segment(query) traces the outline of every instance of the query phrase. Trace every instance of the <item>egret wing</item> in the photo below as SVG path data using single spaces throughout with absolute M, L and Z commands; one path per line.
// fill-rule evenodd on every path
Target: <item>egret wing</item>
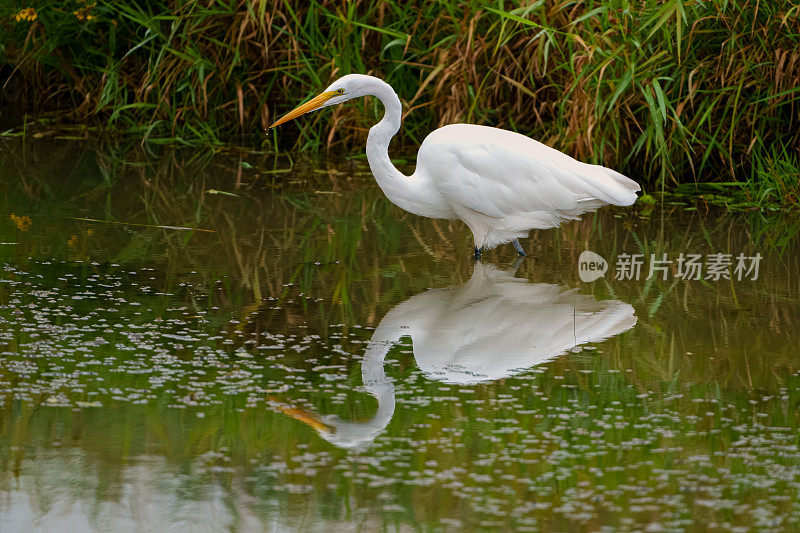
M 438 129 L 426 139 L 420 151 L 420 162 L 425 165 L 433 175 L 440 193 L 451 202 L 492 217 L 500 218 L 537 211 L 566 212 L 574 211 L 581 202 L 601 202 L 620 205 L 629 205 L 635 201 L 638 184 L 618 173 L 602 166 L 585 164 L 539 142 L 514 132 L 483 126 L 459 124 Z

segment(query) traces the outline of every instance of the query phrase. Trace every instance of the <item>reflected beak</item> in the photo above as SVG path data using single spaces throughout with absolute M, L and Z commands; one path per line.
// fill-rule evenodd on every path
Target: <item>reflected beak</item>
M 283 116 L 270 126 L 270 128 L 274 128 L 297 117 L 309 112 L 313 111 L 321 107 L 329 100 L 338 94 L 334 91 L 329 91 L 320 94 L 311 100 L 297 107 L 293 110 Z
M 321 421 L 317 415 L 307 411 L 288 406 L 284 402 L 283 406 L 278 407 L 283 413 L 308 425 L 318 432 L 331 433 L 335 432 L 335 428 L 327 425 Z M 277 403 L 283 403 L 277 398 L 272 396 L 268 396 L 269 401 Z
M 290 408 L 281 408 L 281 411 L 295 419 L 296 419 L 308 425 L 320 433 L 333 433 L 334 428 L 323 423 L 317 415 L 304 410 L 288 407 Z

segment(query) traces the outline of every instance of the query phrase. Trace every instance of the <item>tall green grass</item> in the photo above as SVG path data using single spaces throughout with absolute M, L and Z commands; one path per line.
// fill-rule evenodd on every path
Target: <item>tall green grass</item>
M 521 131 L 580 158 L 617 167 L 653 187 L 688 181 L 755 181 L 758 195 L 764 176 L 779 175 L 770 193 L 782 202 L 798 199 L 797 163 L 800 149 L 800 9 L 789 1 L 569 1 L 501 2 L 322 2 L 224 0 L 199 2 L 161 0 L 132 2 L 20 0 L 0 5 L 0 59 L 5 105 L 33 112 L 58 111 L 61 119 L 162 142 L 296 143 L 296 147 L 313 151 L 328 147 L 358 150 L 379 109 L 375 100 L 352 104 L 300 120 L 266 140 L 262 131 L 275 117 L 320 90 L 338 76 L 355 71 L 385 77 L 398 92 L 407 109 L 402 143 L 411 148 L 436 126 L 461 121 L 488 124 Z M 36 10 L 36 20 L 14 20 L 22 7 Z

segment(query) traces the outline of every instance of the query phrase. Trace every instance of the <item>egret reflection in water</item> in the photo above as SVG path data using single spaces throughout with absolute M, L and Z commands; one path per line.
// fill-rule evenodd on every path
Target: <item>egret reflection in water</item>
M 365 389 L 378 400 L 377 414 L 365 421 L 346 421 L 335 415 L 318 416 L 309 412 L 285 406 L 281 408 L 283 412 L 313 427 L 323 438 L 340 447 L 358 447 L 372 442 L 390 422 L 395 408 L 394 384 L 384 371 L 384 360 L 391 347 L 402 337 L 411 336 L 416 363 L 428 378 L 442 382 L 467 385 L 506 378 L 548 361 L 584 344 L 604 340 L 628 330 L 636 324 L 634 309 L 629 304 L 616 300 L 600 300 L 557 284 L 532 283 L 525 279 L 514 277 L 514 269 L 507 271 L 477 261 L 471 279 L 460 286 L 430 290 L 412 297 L 391 309 L 380 322 L 368 345 L 362 365 L 362 378 Z

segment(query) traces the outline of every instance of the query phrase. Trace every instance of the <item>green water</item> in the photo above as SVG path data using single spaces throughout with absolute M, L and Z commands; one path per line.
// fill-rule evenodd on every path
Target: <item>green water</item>
M 784 530 L 800 528 L 800 356 L 800 252 L 796 219 L 753 212 L 735 214 L 680 205 L 602 211 L 554 231 L 533 232 L 523 243 L 530 256 L 517 265 L 510 245 L 485 253 L 482 263 L 472 263 L 470 235 L 462 223 L 430 220 L 403 213 L 383 198 L 360 159 L 300 163 L 288 157 L 225 152 L 207 160 L 191 152 L 149 154 L 42 142 L 0 144 L 0 531 L 98 531 L 424 530 Z M 679 254 L 731 254 L 730 279 L 685 279 L 677 277 Z M 578 256 L 589 249 L 610 263 L 606 276 L 587 284 L 579 279 Z M 640 279 L 614 279 L 622 254 L 644 254 Z M 737 255 L 761 257 L 758 275 L 735 270 Z M 647 280 L 651 254 L 674 262 Z

